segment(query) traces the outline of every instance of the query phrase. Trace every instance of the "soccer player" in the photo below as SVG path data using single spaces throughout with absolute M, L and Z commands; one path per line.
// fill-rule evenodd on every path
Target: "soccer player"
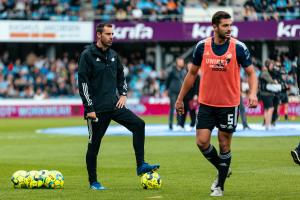
M 196 131 L 196 142 L 198 147 L 204 156 L 218 171 L 218 176 L 211 186 L 212 191 L 211 196 L 223 196 L 225 179 L 229 173 L 229 169 L 231 161 L 231 143 L 232 135 L 236 128 L 238 115 L 238 107 L 240 103 L 240 66 L 244 68 L 248 76 L 249 89 L 248 104 L 250 108 L 256 107 L 258 103 L 257 96 L 257 79 L 255 71 L 250 58 L 250 54 L 245 44 L 231 37 L 231 32 L 232 20 L 230 15 L 223 11 L 217 11 L 212 18 L 212 24 L 214 32 L 214 36 L 200 41 L 196 46 L 193 53 L 193 66 L 186 76 L 175 105 L 177 111 L 180 115 L 184 113 L 183 99 L 187 92 L 193 85 L 199 69 L 201 70 L 201 77 L 199 95 L 198 100 L 200 104 L 197 120 Z M 210 142 L 212 129 L 216 126 L 218 129 L 218 137 L 220 152 L 219 156 L 216 149 Z
M 176 60 L 176 66 L 173 67 L 171 72 L 169 74 L 166 81 L 166 90 L 170 100 L 169 120 L 169 130 L 173 130 L 173 119 L 175 103 L 177 98 L 180 91 L 181 86 L 187 71 L 185 68 L 184 58 L 178 57 Z M 176 130 L 183 130 L 184 128 L 184 124 L 182 127 L 181 120 L 181 116 L 178 115 L 178 112 L 176 116 L 177 122 Z
M 113 41 L 113 29 L 112 24 L 106 23 L 99 23 L 96 28 L 97 42 L 90 45 L 82 52 L 79 60 L 78 79 L 79 91 L 84 107 L 85 117 L 87 121 L 89 136 L 88 146 L 86 156 L 86 162 L 90 185 L 90 189 L 95 190 L 102 190 L 107 189 L 97 181 L 97 157 L 102 139 L 111 121 L 111 119 L 124 126 L 133 133 L 133 145 L 135 153 L 137 169 L 136 167 L 137 176 L 158 169 L 160 165 L 150 165 L 144 161 L 145 124 L 145 122 L 125 107 L 127 96 L 127 83 L 126 85 L 122 64 L 118 54 L 110 48 Z
M 299 165 L 300 165 L 300 143 L 299 141 L 298 147 L 296 147 L 293 151 L 292 149 L 291 154 L 295 163 Z M 297 86 L 298 84 L 299 94 L 300 92 L 300 51 L 297 59 L 297 60 L 296 77 L 297 75 Z

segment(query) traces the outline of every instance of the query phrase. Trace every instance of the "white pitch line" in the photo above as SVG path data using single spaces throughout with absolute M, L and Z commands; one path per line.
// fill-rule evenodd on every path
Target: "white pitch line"
M 266 131 L 264 127 L 260 124 L 249 124 L 252 130 L 243 130 L 241 124 L 238 124 L 237 129 L 233 136 L 244 137 L 262 137 L 285 136 L 300 136 L 300 123 L 278 123 L 276 127 L 270 130 Z M 195 136 L 196 132 L 195 130 L 191 131 L 171 131 L 168 129 L 168 125 L 164 124 L 147 124 L 145 130 L 146 136 Z M 71 135 L 88 136 L 88 130 L 86 126 L 81 126 L 79 127 L 72 127 L 52 128 L 37 130 L 37 133 L 43 134 L 58 135 Z M 122 126 L 118 125 L 112 125 L 107 129 L 106 135 L 127 135 L 131 137 L 132 133 Z M 217 135 L 217 129 L 214 129 L 212 134 L 213 136 Z

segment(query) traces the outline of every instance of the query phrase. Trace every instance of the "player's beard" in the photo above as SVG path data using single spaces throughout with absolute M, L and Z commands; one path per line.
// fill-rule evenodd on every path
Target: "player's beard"
M 222 30 L 218 27 L 218 31 L 217 32 L 218 36 L 221 40 L 225 40 L 229 39 L 231 35 L 231 31 L 229 30 L 226 31 Z M 230 36 L 227 36 L 228 35 Z
M 223 40 L 225 40 L 229 38 L 230 37 L 225 36 L 228 34 L 227 32 L 223 32 L 219 31 L 218 33 L 218 37 Z M 231 33 L 229 33 L 229 34 L 230 34 Z
M 111 41 L 106 41 L 102 39 L 101 40 L 102 45 L 106 48 L 108 48 L 112 46 L 112 41 L 110 42 Z

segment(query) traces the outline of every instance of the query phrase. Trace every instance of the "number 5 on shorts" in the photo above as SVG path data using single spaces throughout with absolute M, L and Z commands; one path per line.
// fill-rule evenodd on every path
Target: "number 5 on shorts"
M 233 114 L 228 114 L 228 120 L 227 124 L 229 125 L 233 125 L 234 123 L 234 119 Z

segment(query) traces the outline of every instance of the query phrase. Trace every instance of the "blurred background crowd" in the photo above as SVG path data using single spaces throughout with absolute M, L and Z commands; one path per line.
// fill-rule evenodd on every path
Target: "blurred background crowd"
M 67 52 L 63 53 L 62 57 L 58 57 L 53 60 L 49 60 L 45 55 L 37 55 L 33 53 L 27 54 L 25 61 L 18 58 L 10 58 L 9 52 L 4 52 L 0 57 L 0 97 L 19 98 L 33 98 L 66 97 L 78 96 L 77 79 L 77 72 L 78 66 L 76 57 L 71 57 Z M 157 71 L 153 63 L 147 63 L 139 52 L 133 52 L 130 57 L 123 57 L 122 59 L 125 66 L 125 72 L 127 81 L 130 88 L 128 96 L 139 98 L 145 96 L 164 97 L 166 89 L 165 83 L 172 66 Z M 276 69 L 284 81 L 287 86 L 287 92 L 289 96 L 298 95 L 297 78 L 297 69 L 300 69 L 300 57 L 290 57 L 286 54 L 275 54 L 268 59 L 273 61 Z M 253 56 L 253 62 L 256 67 L 258 77 L 264 65 Z M 245 92 L 247 89 L 247 78 L 244 72 L 241 72 Z
M 78 67 L 77 58 L 68 56 L 70 55 L 66 51 L 61 57 L 51 60 L 44 55 L 37 55 L 33 53 L 28 54 L 25 60 L 10 58 L 9 52 L 4 52 L 0 57 L 0 97 L 17 98 L 38 98 L 61 97 L 71 97 L 78 96 L 77 77 L 77 71 Z M 166 70 L 156 71 L 154 66 L 145 62 L 139 53 L 136 52 L 131 54 L 131 58 L 123 58 L 123 62 L 126 67 L 125 70 L 126 77 L 130 90 L 128 96 L 133 97 L 152 96 L 159 97 L 163 94 L 164 82 L 166 78 Z
M 213 0 L 209 1 L 205 0 L 156 0 L 104 0 L 100 1 L 92 0 L 0 0 L 0 19 L 7 19 L 20 20 L 24 19 L 37 20 L 54 20 L 65 21 L 92 20 L 96 19 L 103 20 L 137 20 L 150 21 L 173 20 L 181 20 L 185 8 L 202 8 L 204 9 L 215 6 L 232 6 L 235 10 L 234 16 L 235 20 L 247 21 L 256 20 L 280 20 L 299 19 L 300 15 L 300 0 Z M 78 95 L 77 80 L 77 71 L 78 67 L 77 62 L 81 48 L 71 54 L 66 51 L 58 55 L 53 59 L 48 58 L 45 54 L 35 51 L 19 57 L 10 54 L 8 50 L 0 50 L 0 97 L 5 98 L 32 98 L 41 99 L 55 97 L 73 97 Z M 129 54 L 121 56 L 125 67 L 126 78 L 129 86 L 129 97 L 139 98 L 147 96 L 162 97 L 166 97 L 166 80 L 170 71 L 173 66 L 165 66 L 161 69 L 157 69 L 154 63 L 146 59 L 146 55 L 141 54 L 139 51 L 133 51 Z M 293 52 L 293 54 L 272 51 L 272 55 L 268 58 L 274 62 L 287 86 L 287 92 L 289 96 L 298 95 L 296 70 L 300 68 L 300 54 Z M 265 61 L 253 56 L 253 62 L 259 75 Z M 242 71 L 242 78 L 243 84 L 247 89 L 247 79 Z M 185 61 L 189 61 L 188 57 Z
M 234 8 L 235 19 L 242 19 L 251 21 L 256 20 L 261 20 L 300 19 L 300 0 L 214 0 L 100 0 L 102 1 L 94 0 L 0 0 L 0 19 L 25 20 L 40 20 L 73 21 L 92 20 L 96 19 L 104 21 L 114 20 L 123 21 L 133 20 L 154 21 L 181 21 L 184 8 L 194 7 L 206 9 L 213 6 L 229 6 Z

